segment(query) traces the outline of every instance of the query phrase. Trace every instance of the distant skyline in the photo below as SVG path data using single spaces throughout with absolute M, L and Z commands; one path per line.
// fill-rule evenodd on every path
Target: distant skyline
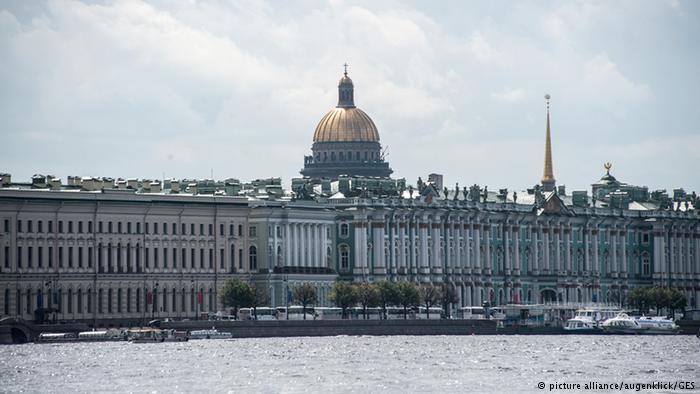
M 131 178 L 210 178 L 236 177 L 244 181 L 265 177 L 282 177 L 287 187 L 303 166 L 303 156 L 309 154 L 315 125 L 337 101 L 337 84 L 346 61 L 355 86 L 355 104 L 375 120 L 395 178 L 405 177 L 410 184 L 432 172 L 443 174 L 446 187 L 472 185 L 522 190 L 540 182 L 543 173 L 545 132 L 545 94 L 550 94 L 554 177 L 567 191 L 587 189 L 605 173 L 603 163 L 612 162 L 611 173 L 623 182 L 670 190 L 679 187 L 700 192 L 700 75 L 700 3 L 691 1 L 533 1 L 529 2 L 309 1 L 287 3 L 259 1 L 149 1 L 7 1 L 0 3 L 0 172 L 11 172 L 14 181 L 28 181 L 32 174 L 99 176 Z

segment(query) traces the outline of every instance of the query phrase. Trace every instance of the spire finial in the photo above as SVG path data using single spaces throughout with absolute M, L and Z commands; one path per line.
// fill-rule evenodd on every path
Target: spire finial
M 546 101 L 546 135 L 544 169 L 544 173 L 541 181 L 544 191 L 553 191 L 555 187 L 556 182 L 553 175 L 553 170 L 551 146 L 550 116 L 549 111 L 551 95 L 547 94 L 544 97 Z
M 348 65 L 346 61 L 343 66 L 344 66 L 344 76 L 347 76 L 348 72 L 347 73 Z
M 612 166 L 613 165 L 609 162 L 606 162 L 604 165 L 604 167 L 606 171 L 606 175 L 610 176 L 610 170 Z

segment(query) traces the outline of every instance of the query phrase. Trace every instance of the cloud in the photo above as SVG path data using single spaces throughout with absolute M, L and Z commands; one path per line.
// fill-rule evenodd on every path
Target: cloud
M 520 101 L 525 98 L 526 92 L 522 89 L 518 88 L 514 89 L 510 88 L 505 88 L 503 91 L 499 92 L 492 93 L 491 96 L 494 100 L 505 102 L 515 102 Z
M 456 5 L 454 11 L 424 3 L 412 5 L 388 1 L 350 3 L 340 1 L 291 3 L 263 2 L 101 2 L 53 1 L 31 7 L 22 2 L 0 5 L 0 133 L 6 151 L 0 169 L 23 179 L 36 172 L 122 176 L 208 176 L 212 167 L 216 174 L 244 179 L 266 176 L 296 177 L 310 146 L 315 124 L 337 102 L 337 83 L 346 60 L 356 87 L 355 101 L 378 125 L 383 144 L 391 146 L 391 164 L 397 174 L 414 179 L 422 172 L 436 171 L 463 182 L 475 178 L 512 188 L 530 186 L 540 175 L 544 111 L 542 95 L 552 93 L 555 156 L 569 145 L 577 148 L 560 157 L 577 164 L 555 163 L 557 179 L 565 183 L 587 185 L 591 174 L 577 171 L 602 139 L 612 146 L 625 146 L 628 140 L 668 133 L 682 140 L 700 120 L 695 104 L 659 110 L 660 96 L 673 94 L 680 103 L 693 103 L 697 75 L 681 70 L 672 75 L 652 49 L 640 52 L 635 42 L 679 42 L 665 21 L 628 33 L 638 19 L 670 10 L 668 4 L 589 3 L 531 4 L 493 13 L 489 5 Z M 666 56 L 691 71 L 700 67 L 689 38 Z M 662 160 L 657 164 L 690 183 L 697 182 L 687 165 L 669 169 Z M 633 169 L 640 156 L 620 155 L 619 165 Z M 687 81 L 679 91 L 669 91 L 669 79 Z M 673 115 L 680 127 L 670 128 L 664 118 Z M 684 37 L 695 37 L 694 30 L 678 26 Z
M 468 47 L 471 51 L 472 55 L 479 61 L 486 64 L 500 66 L 505 65 L 507 61 L 504 54 L 499 51 L 490 43 L 489 43 L 480 31 L 473 32 L 468 41 Z

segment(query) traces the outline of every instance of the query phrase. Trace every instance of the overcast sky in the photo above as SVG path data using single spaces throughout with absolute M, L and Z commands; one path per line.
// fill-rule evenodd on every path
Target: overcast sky
M 554 177 L 569 190 L 586 189 L 604 173 L 603 162 L 612 162 L 612 172 L 620 181 L 669 189 L 700 190 L 700 1 L 605 1 L 601 2 L 425 1 L 165 1 L 146 2 L 4 1 L 0 5 L 0 172 L 9 172 L 17 182 L 36 174 L 155 178 L 183 178 L 234 177 L 244 180 L 274 176 L 283 177 L 287 185 L 303 165 L 303 156 L 309 154 L 316 122 L 337 103 L 337 84 L 345 61 L 355 85 L 355 103 L 375 120 L 396 177 L 405 177 L 412 183 L 431 172 L 444 173 L 446 183 L 520 189 L 537 184 L 542 176 L 545 129 L 545 93 L 551 94 Z

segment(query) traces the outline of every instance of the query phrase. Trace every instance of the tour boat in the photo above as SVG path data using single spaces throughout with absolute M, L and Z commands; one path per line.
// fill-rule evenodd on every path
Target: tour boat
M 232 338 L 232 334 L 229 332 L 221 332 L 216 329 L 212 328 L 213 329 L 197 330 L 190 331 L 189 338 L 190 339 L 228 339 Z
M 77 337 L 76 337 L 75 333 L 49 333 L 43 332 L 38 335 L 36 339 L 36 343 L 47 343 L 68 342 L 72 342 L 77 341 Z
M 166 341 L 165 338 L 160 329 L 136 329 L 134 330 L 129 330 L 128 334 L 130 342 L 135 343 L 157 343 Z
M 601 326 L 606 333 L 621 334 L 670 335 L 679 333 L 679 328 L 672 320 L 661 317 L 647 317 L 633 318 L 625 313 L 619 313 L 616 317 L 606 320 Z
M 567 323 L 564 328 L 568 331 L 573 330 L 581 330 L 600 329 L 603 322 L 611 318 L 615 317 L 623 311 L 621 308 L 613 307 L 589 307 L 576 310 L 575 315 L 572 319 L 567 320 Z

